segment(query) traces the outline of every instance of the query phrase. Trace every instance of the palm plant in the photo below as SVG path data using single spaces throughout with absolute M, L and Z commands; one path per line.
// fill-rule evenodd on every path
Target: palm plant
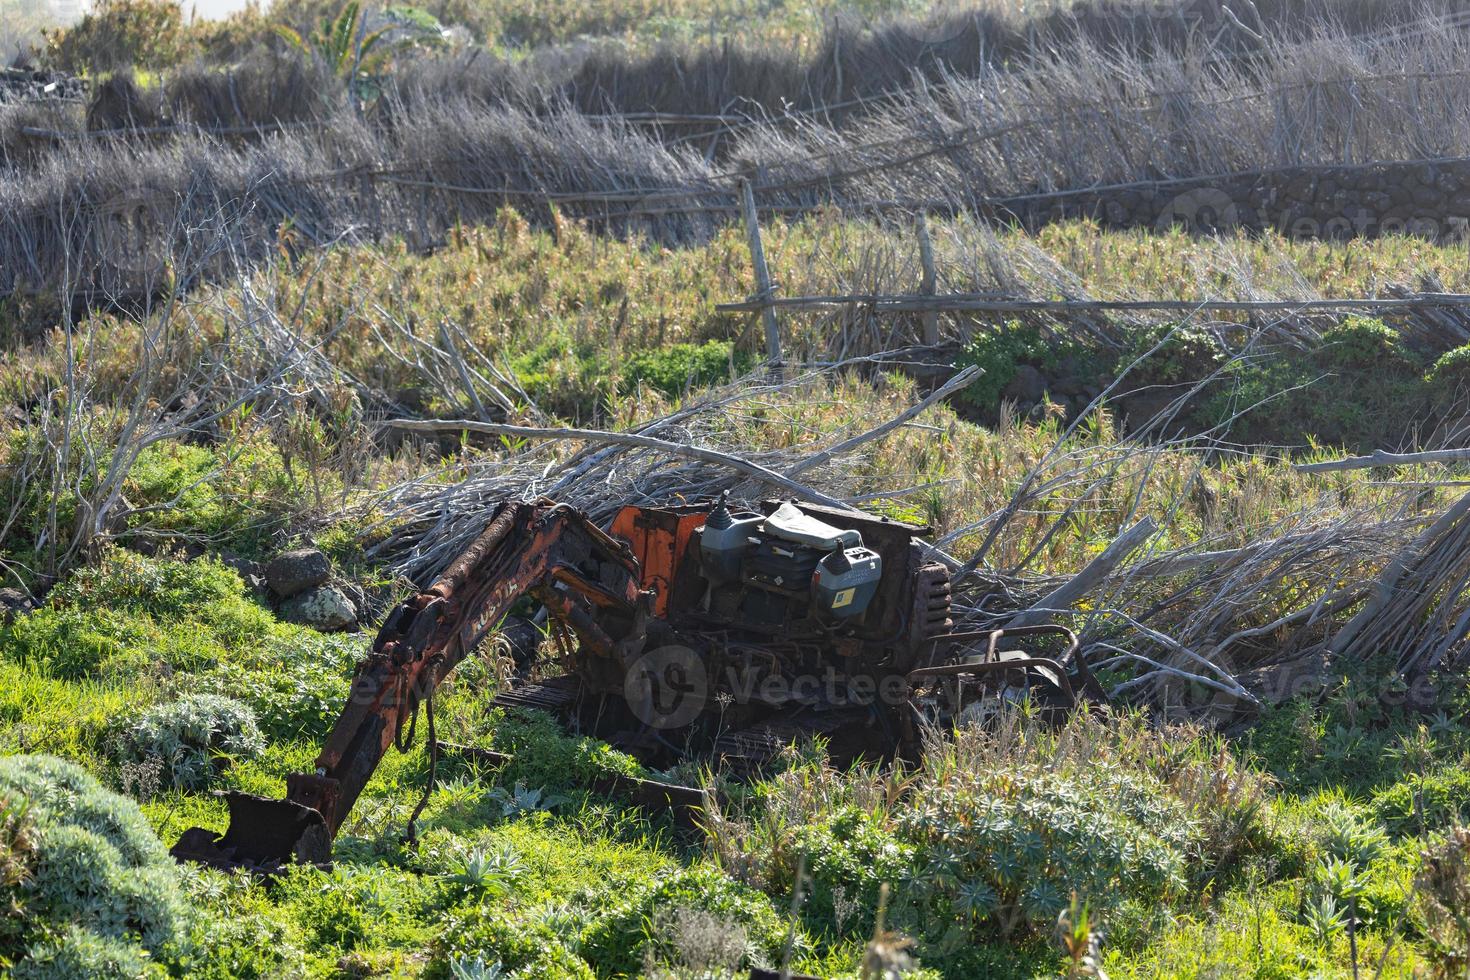
M 288 43 L 307 54 L 319 58 L 337 77 L 354 78 L 371 62 L 377 62 L 381 57 L 374 52 L 384 41 L 392 29 L 388 26 L 368 33 L 366 18 L 357 0 L 350 0 L 335 17 L 324 20 L 318 28 L 307 37 L 287 25 L 274 25 L 275 32 Z
M 369 16 L 356 0 L 350 0 L 335 17 L 324 20 L 318 28 L 307 36 L 286 25 L 274 25 L 276 33 L 294 47 L 311 56 L 318 57 L 338 77 L 350 77 L 361 72 L 377 71 L 393 49 L 416 44 L 443 45 L 446 34 L 440 22 L 425 10 L 410 6 L 386 7 L 377 19 L 381 26 L 368 31 Z

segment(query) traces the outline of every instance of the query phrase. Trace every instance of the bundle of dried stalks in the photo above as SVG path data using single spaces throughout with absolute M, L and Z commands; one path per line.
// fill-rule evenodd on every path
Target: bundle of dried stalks
M 63 277 L 119 280 L 112 241 L 121 235 L 148 240 L 152 250 L 171 251 L 168 228 L 207 226 L 248 255 L 353 237 L 402 235 L 419 247 L 432 247 L 455 224 L 483 222 L 506 204 L 554 227 L 558 214 L 592 220 L 611 232 L 675 242 L 706 237 L 738 215 L 735 178 L 754 174 L 757 200 L 766 213 L 797 213 L 832 205 L 849 212 L 927 209 L 988 213 L 1019 195 L 1177 178 L 1201 178 L 1274 167 L 1470 156 L 1463 111 L 1470 102 L 1470 36 L 1459 28 L 1352 35 L 1330 18 L 1265 44 L 1248 60 L 1234 58 L 1218 34 L 1160 55 L 1150 47 L 1081 42 L 1061 48 L 1041 48 L 1005 66 L 923 80 L 844 121 L 823 113 L 798 113 L 732 131 L 715 148 L 549 94 L 529 108 L 523 101 L 405 88 L 404 102 L 367 115 L 340 106 L 311 127 L 275 129 L 248 146 L 196 131 L 155 146 L 151 138 L 67 142 L 34 164 L 26 152 L 5 167 L 0 191 L 0 292 L 52 290 Z M 227 117 L 218 97 L 180 113 L 214 122 Z
M 963 371 L 894 419 L 825 447 L 805 447 L 802 452 L 741 452 L 720 419 L 740 403 L 809 386 L 841 370 L 857 367 L 872 359 L 860 359 L 809 371 L 788 379 L 749 379 L 708 393 L 671 414 L 622 433 L 531 427 L 463 420 L 396 420 L 390 424 L 405 431 L 485 434 L 530 441 L 530 446 L 507 457 L 481 460 L 449 482 L 420 479 L 395 487 L 369 503 L 366 510 L 381 515 L 389 533 L 367 553 L 413 579 L 430 579 L 480 533 L 490 511 L 502 500 L 547 497 L 579 507 L 600 521 L 609 521 L 618 508 L 633 503 L 712 500 L 728 490 L 738 501 L 773 494 L 847 508 L 842 468 L 846 457 L 974 380 L 975 369 Z M 824 479 L 822 491 L 798 478 L 819 466 Z M 567 443 L 581 443 L 583 447 L 571 452 Z

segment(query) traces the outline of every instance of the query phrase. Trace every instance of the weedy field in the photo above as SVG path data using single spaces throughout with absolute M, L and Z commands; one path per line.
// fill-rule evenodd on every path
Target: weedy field
M 1470 507 L 1464 446 L 1470 385 L 1470 267 L 1463 238 L 1390 235 L 1332 240 L 1191 226 L 1121 230 L 1070 218 L 1028 228 L 996 219 L 999 197 L 1267 169 L 1463 157 L 1464 12 L 1450 3 L 986 4 L 972 10 L 911 3 L 444 3 L 382 10 L 291 1 L 210 23 L 153 0 L 109 0 L 34 47 L 35 73 L 0 91 L 0 897 L 0 967 L 17 977 L 1235 977 L 1464 977 L 1470 974 Z M 491 706 L 518 668 L 510 636 L 491 636 L 437 692 L 434 727 L 387 754 L 337 836 L 330 868 L 291 866 L 269 879 L 176 862 L 167 850 L 188 827 L 225 830 L 224 790 L 282 797 L 288 773 L 310 772 L 382 617 L 478 536 L 497 502 L 551 496 L 607 521 L 620 504 L 708 503 L 725 491 L 740 502 L 792 495 L 930 527 L 931 554 L 950 568 L 955 622 L 980 631 L 1042 615 L 1071 627 L 1108 700 L 1058 720 L 1022 697 L 957 730 L 928 732 L 922 759 L 837 764 L 823 738 L 793 740 L 759 773 L 738 773 L 697 752 L 662 770 L 543 715 Z M 706 792 L 697 827 L 607 787 L 648 777 Z M 305 591 L 281 585 L 281 555 L 321 569 Z M 557 677 L 567 658 L 549 634 L 534 676 Z M 738 176 L 754 183 L 745 220 Z

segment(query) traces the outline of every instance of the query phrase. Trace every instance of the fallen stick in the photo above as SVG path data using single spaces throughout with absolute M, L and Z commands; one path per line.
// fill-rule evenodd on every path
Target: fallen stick
M 1029 609 L 1012 618 L 1005 626 L 1009 629 L 1039 624 L 1050 618 L 1056 610 L 1068 609 L 1104 579 L 1129 555 L 1157 531 L 1157 526 L 1152 518 L 1145 518 L 1117 537 L 1106 549 L 1079 572 Z
M 1395 453 L 1377 451 L 1369 455 L 1309 463 L 1295 464 L 1294 470 L 1304 473 L 1318 473 L 1354 470 L 1377 467 L 1392 467 L 1422 464 L 1470 462 L 1470 449 L 1450 449 L 1409 453 Z
M 746 313 L 772 308 L 816 308 L 859 305 L 878 313 L 949 311 L 1036 313 L 1115 312 L 1263 312 L 1298 313 L 1355 310 L 1384 311 L 1429 308 L 1470 308 L 1470 294 L 1411 294 L 1401 298 L 1378 299 L 1358 298 L 1304 300 L 1162 300 L 1030 300 L 972 293 L 929 296 L 921 294 L 854 294 L 777 297 L 717 304 L 714 309 L 720 313 Z

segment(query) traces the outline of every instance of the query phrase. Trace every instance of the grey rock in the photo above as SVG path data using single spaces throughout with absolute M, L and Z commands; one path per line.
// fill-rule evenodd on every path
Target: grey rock
M 331 564 L 324 553 L 316 549 L 299 549 L 280 554 L 266 566 L 265 577 L 272 591 L 283 598 L 290 598 L 327 582 L 331 575 Z
M 13 588 L 2 588 L 0 592 L 0 621 L 8 624 L 20 616 L 28 614 L 34 610 L 34 604 L 29 596 L 20 590 Z
M 281 607 L 281 617 L 288 621 L 324 632 L 340 630 L 356 624 L 359 614 L 350 599 L 338 587 L 328 585 L 315 588 L 286 600 Z
M 1301 175 L 1287 182 L 1282 194 L 1287 198 L 1298 201 L 1311 201 L 1317 191 L 1316 180 L 1312 175 Z
M 1017 368 L 1015 376 L 1001 393 L 1004 399 L 1019 403 L 1035 403 L 1042 400 L 1047 390 L 1046 380 L 1039 370 L 1029 365 L 1022 365 Z
M 255 561 L 232 554 L 226 553 L 217 556 L 218 561 L 225 566 L 234 570 L 244 578 L 255 576 L 263 576 L 264 568 L 260 562 Z
M 1366 206 L 1377 214 L 1387 211 L 1392 205 L 1392 199 L 1388 194 L 1381 191 L 1371 191 L 1363 195 L 1363 201 Z
M 221 563 L 237 572 L 248 588 L 259 597 L 268 599 L 270 592 L 265 574 L 265 567 L 262 563 L 230 554 L 225 554 L 217 557 Z
M 360 586 L 354 583 L 346 582 L 337 586 L 349 600 L 356 612 L 358 622 L 364 622 L 372 619 L 372 607 L 367 592 Z
M 1085 381 L 1075 375 L 1069 375 L 1057 381 L 1054 387 L 1055 393 L 1062 396 L 1073 397 L 1083 394 L 1086 389 Z
M 1442 193 L 1434 187 L 1422 186 L 1413 192 L 1413 199 L 1416 204 L 1422 207 L 1429 208 L 1441 204 L 1443 197 Z

